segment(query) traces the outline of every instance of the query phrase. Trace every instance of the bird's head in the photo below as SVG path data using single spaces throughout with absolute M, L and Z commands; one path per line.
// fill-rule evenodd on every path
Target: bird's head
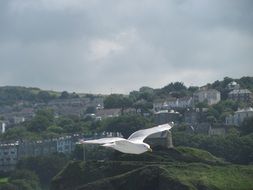
M 149 147 L 151 146 L 145 143 L 143 145 L 146 149 L 147 151 L 152 152 L 152 149 Z

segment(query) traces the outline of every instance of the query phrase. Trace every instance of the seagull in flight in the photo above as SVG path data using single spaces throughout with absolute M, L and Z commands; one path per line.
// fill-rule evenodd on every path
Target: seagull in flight
M 151 135 L 157 133 L 170 130 L 172 126 L 168 124 L 162 124 L 164 125 L 159 125 L 151 128 L 140 130 L 137 131 L 130 135 L 128 139 L 121 138 L 117 137 L 108 138 L 104 138 L 92 140 L 86 140 L 88 141 L 81 140 L 77 143 L 80 144 L 100 144 L 100 145 L 105 147 L 109 147 L 121 152 L 129 154 L 141 154 L 147 151 L 152 151 L 149 144 L 143 142 L 145 138 L 146 138 Z

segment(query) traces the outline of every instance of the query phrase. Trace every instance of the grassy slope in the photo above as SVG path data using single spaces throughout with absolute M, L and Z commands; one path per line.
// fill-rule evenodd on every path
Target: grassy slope
M 130 189 L 135 190 L 154 190 L 173 189 L 177 190 L 192 189 L 222 189 L 233 190 L 244 189 L 246 190 L 253 189 L 253 166 L 241 166 L 228 164 L 206 152 L 196 149 L 181 147 L 176 149 L 164 150 L 157 150 L 152 153 L 154 154 L 146 154 L 135 156 L 120 154 L 115 156 L 113 161 L 98 162 L 94 161 L 90 161 L 85 163 L 81 162 L 72 162 L 60 173 L 54 178 L 52 185 L 52 189 L 57 190 L 65 189 L 66 190 L 74 189 L 85 190 L 98 190 L 102 189 L 119 190 L 117 189 L 124 190 Z
M 8 182 L 8 178 L 6 177 L 2 177 L 4 178 L 0 178 L 0 184 L 4 184 Z
M 78 187 L 77 189 L 84 190 L 88 190 L 92 189 L 96 190 L 103 189 L 118 189 L 122 190 L 133 189 L 139 190 L 142 189 L 149 190 L 147 189 L 154 190 L 171 189 L 175 190 L 194 189 L 212 189 L 233 190 L 243 189 L 247 190 L 253 188 L 253 184 L 252 179 L 253 175 L 252 173 L 253 169 L 252 166 L 248 169 L 243 167 L 233 166 L 226 167 L 222 166 L 209 167 L 208 165 L 201 165 L 197 164 L 193 165 L 189 164 L 183 165 L 185 166 L 174 164 L 167 164 L 159 166 L 147 166 L 130 171 L 123 174 L 95 181 Z
M 212 166 L 204 164 L 194 163 L 196 164 L 190 164 L 182 165 L 181 167 L 177 167 L 169 165 L 165 165 L 163 166 L 166 171 L 164 175 L 168 176 L 172 176 L 177 179 L 186 184 L 193 189 L 200 189 L 205 187 L 209 187 L 211 189 L 220 189 L 224 190 L 241 189 L 253 189 L 253 166 L 238 166 L 234 165 Z

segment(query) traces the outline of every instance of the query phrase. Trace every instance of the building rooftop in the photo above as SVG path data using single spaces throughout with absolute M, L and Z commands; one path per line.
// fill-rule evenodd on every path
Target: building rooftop
M 241 109 L 237 111 L 236 112 L 236 113 L 249 112 L 253 112 L 253 108 L 251 107 L 247 108 Z
M 168 113 L 168 110 L 161 110 L 155 113 L 155 114 Z
M 233 81 L 228 84 L 230 85 L 234 85 L 232 86 L 237 85 L 237 82 Z
M 161 110 L 155 113 L 155 114 L 168 113 L 178 114 L 180 113 L 173 110 L 167 111 L 169 110 Z
M 97 110 L 96 115 L 97 116 L 111 116 L 120 115 L 121 111 L 121 109 L 115 108 L 113 109 L 107 109 Z
M 228 93 L 231 94 L 249 94 L 252 92 L 247 89 L 235 89 L 232 91 Z

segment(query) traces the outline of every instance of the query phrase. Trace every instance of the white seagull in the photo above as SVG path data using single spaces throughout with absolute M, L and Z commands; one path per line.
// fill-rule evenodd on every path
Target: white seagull
M 152 151 L 149 144 L 143 142 L 145 138 L 146 138 L 151 135 L 157 133 L 170 130 L 173 127 L 168 124 L 162 124 L 164 125 L 159 125 L 151 128 L 140 130 L 137 131 L 130 135 L 131 136 L 127 139 L 116 137 L 108 138 L 104 138 L 92 140 L 86 140 L 88 141 L 81 140 L 77 143 L 80 144 L 99 144 L 105 147 L 109 147 L 124 153 L 131 154 L 139 154 L 143 153 L 147 151 Z

